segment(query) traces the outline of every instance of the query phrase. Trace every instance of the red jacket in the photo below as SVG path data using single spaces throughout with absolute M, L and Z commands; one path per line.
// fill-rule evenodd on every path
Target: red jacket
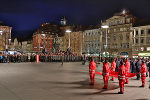
M 147 69 L 146 65 L 143 63 L 141 65 L 141 77 L 146 77 L 146 73 Z
M 95 71 L 96 67 L 96 64 L 93 60 L 91 63 L 90 61 L 89 68 L 89 72 Z
M 105 63 L 103 66 L 103 72 L 102 70 L 103 76 L 109 76 L 110 68 L 109 63 Z
M 121 65 L 118 70 L 118 79 L 120 80 L 121 79 L 125 79 L 126 71 L 125 70 L 125 66 L 123 65 Z
M 114 71 L 115 71 L 116 66 L 116 62 L 114 60 L 111 65 L 111 70 Z
M 126 73 L 129 73 L 130 69 L 130 62 L 128 62 L 128 59 L 125 63 L 125 67 Z

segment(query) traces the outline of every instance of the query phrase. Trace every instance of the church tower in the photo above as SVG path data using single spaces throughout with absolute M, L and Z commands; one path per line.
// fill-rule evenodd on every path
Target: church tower
M 61 25 L 65 26 L 66 24 L 66 18 L 64 17 L 62 17 L 60 23 Z

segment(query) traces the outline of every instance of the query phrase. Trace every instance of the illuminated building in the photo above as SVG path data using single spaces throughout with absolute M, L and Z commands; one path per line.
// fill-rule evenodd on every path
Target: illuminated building
M 132 55 L 134 58 L 139 57 L 150 57 L 150 19 L 144 19 L 140 20 L 136 21 L 136 22 L 133 27 L 132 29 L 133 31 L 132 37 L 133 35 L 132 39 L 133 41 L 132 50 Z
M 90 28 L 92 29 L 86 29 L 84 32 L 84 53 L 87 54 L 98 54 L 98 56 L 101 50 L 99 49 L 101 49 L 100 44 L 101 40 L 100 42 L 101 37 L 101 33 L 99 28 L 95 27 Z
M 69 28 L 71 31 L 72 32 L 68 33 L 66 32 L 64 36 L 64 51 L 68 51 L 67 50 L 69 46 L 69 36 L 70 38 L 70 48 L 69 48 L 71 51 L 71 53 L 76 54 L 82 55 L 82 54 L 84 47 L 84 37 L 83 26 L 79 25 L 75 25 Z
M 0 50 L 2 51 L 6 50 L 10 50 L 11 48 L 11 33 L 12 27 L 6 26 L 0 26 Z
M 39 27 L 35 33 L 34 31 L 33 38 L 33 51 L 38 52 L 42 52 L 45 48 L 45 52 L 48 52 L 49 53 L 53 51 L 53 47 L 55 39 L 54 41 L 54 39 L 57 33 L 59 37 L 60 33 L 60 28 L 58 24 L 52 23 L 45 23 L 43 24 L 42 24 L 40 28 Z
M 113 56 L 128 57 L 132 57 L 132 28 L 131 30 L 133 23 L 134 23 L 136 18 L 131 14 L 128 12 L 124 10 L 120 13 L 117 13 L 112 16 L 112 17 L 108 19 L 103 22 L 102 23 L 102 27 L 103 25 L 107 25 L 110 27 L 107 29 L 101 28 L 102 36 L 102 44 L 101 42 L 102 52 L 105 57 L 106 52 L 108 54 L 106 55 Z M 107 39 L 107 43 L 106 45 L 106 41 Z

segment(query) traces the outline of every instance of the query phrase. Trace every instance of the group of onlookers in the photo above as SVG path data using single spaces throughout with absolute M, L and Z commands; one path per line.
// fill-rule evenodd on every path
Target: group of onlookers
M 26 54 L 0 54 L 0 63 L 14 63 L 27 62 L 35 62 L 36 60 L 36 55 L 34 54 L 30 55 Z
M 143 59 L 137 58 L 133 59 L 135 58 L 131 58 L 129 59 L 130 65 L 130 70 L 128 70 L 132 73 L 138 73 L 141 71 L 141 65 L 143 60 L 147 68 L 146 75 L 147 76 L 148 76 L 148 72 L 150 69 L 150 59 L 146 59 L 142 58 Z M 121 60 L 126 61 L 124 60 L 126 59 L 122 58 L 123 59 L 119 58 L 115 60 L 116 64 L 116 68 L 115 71 L 118 71 L 118 69 L 120 65 L 120 61 L 123 61 Z M 137 76 L 137 80 L 141 79 L 140 78 L 140 75 L 138 74 Z

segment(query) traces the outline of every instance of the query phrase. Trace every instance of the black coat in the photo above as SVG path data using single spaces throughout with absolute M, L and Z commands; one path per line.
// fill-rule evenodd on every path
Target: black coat
M 139 72 L 141 71 L 141 61 L 137 61 L 136 64 L 136 71 Z
M 136 73 L 137 72 L 136 65 L 136 61 L 132 61 L 131 64 L 131 73 Z

